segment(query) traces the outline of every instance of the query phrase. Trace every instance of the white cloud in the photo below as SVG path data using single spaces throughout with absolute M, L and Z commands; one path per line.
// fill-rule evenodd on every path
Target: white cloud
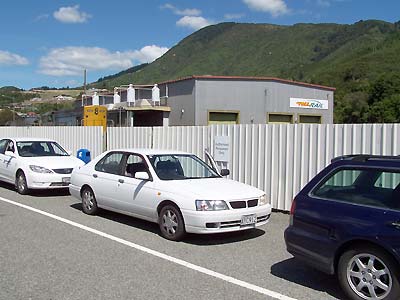
M 63 23 L 82 23 L 86 22 L 92 16 L 84 12 L 79 11 L 79 5 L 74 5 L 76 6 L 62 7 L 58 9 L 58 10 L 53 13 L 54 18 L 59 21 Z
M 225 20 L 230 20 L 243 18 L 244 16 L 244 14 L 225 14 L 224 17 Z
M 146 46 L 139 50 L 138 50 L 131 52 L 131 56 L 133 60 L 143 63 L 151 62 L 155 60 L 160 57 L 168 51 L 169 49 L 165 47 L 161 47 L 154 45 L 150 45 L 152 46 Z
M 167 9 L 171 10 L 174 14 L 184 16 L 200 16 L 201 14 L 201 10 L 197 9 L 179 9 L 173 5 L 168 3 L 160 7 L 163 9 Z
M 39 68 L 40 73 L 53 76 L 69 76 L 80 75 L 84 69 L 91 70 L 122 70 L 132 67 L 136 63 L 151 62 L 165 53 L 169 49 L 167 48 L 153 45 L 144 47 L 140 50 L 119 52 L 111 52 L 107 49 L 96 47 L 72 47 L 58 48 L 50 50 L 48 54 L 40 59 Z
M 70 80 L 68 80 L 64 83 L 68 86 L 76 86 L 80 83 L 76 80 L 74 79 Z
M 184 16 L 176 22 L 177 25 L 181 27 L 185 27 L 190 28 L 196 30 L 198 30 L 202 28 L 213 24 L 213 22 L 204 18 L 200 16 Z
M 4 51 L 0 50 L 0 65 L 25 65 L 29 64 L 29 63 L 28 59 L 24 57 L 17 54 L 12 53 L 7 51 Z
M 284 0 L 243 0 L 243 1 L 250 9 L 269 13 L 274 17 L 275 17 L 289 13 L 289 10 Z

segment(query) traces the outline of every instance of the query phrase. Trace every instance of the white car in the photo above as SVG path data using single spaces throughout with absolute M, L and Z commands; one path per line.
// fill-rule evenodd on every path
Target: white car
M 70 155 L 55 141 L 46 139 L 28 138 L 5 138 L 0 140 L 0 180 L 14 184 L 17 190 L 21 194 L 27 194 L 30 189 L 50 189 L 67 188 L 70 182 L 70 178 L 73 168 L 84 165 L 84 162 Z
M 82 207 L 84 212 L 91 215 L 97 213 L 98 207 L 158 223 L 162 234 L 166 238 L 172 240 L 181 240 L 186 232 L 202 234 L 209 233 L 217 233 L 251 229 L 267 223 L 271 213 L 271 207 L 268 203 L 264 192 L 251 186 L 224 178 L 217 172 L 215 165 L 211 167 L 196 156 L 192 154 L 181 152 L 144 149 L 122 149 L 107 151 L 83 167 L 74 169 L 69 187 L 71 195 L 82 200 Z M 228 175 L 229 170 L 221 170 L 222 175 Z

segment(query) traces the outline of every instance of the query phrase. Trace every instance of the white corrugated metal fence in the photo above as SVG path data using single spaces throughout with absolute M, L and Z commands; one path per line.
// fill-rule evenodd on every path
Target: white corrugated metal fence
M 77 151 L 82 148 L 89 149 L 93 158 L 103 152 L 103 136 L 102 127 L 95 127 L 55 126 L 47 127 L 31 126 L 29 127 L 0 127 L 0 138 L 15 137 L 25 137 L 46 138 L 56 140 L 68 151 L 72 151 L 75 156 Z
M 178 150 L 190 152 L 204 159 L 204 150 L 208 149 L 214 155 L 214 141 L 216 136 L 228 136 L 230 141 L 230 157 L 228 162 L 220 162 L 218 166 L 230 169 L 230 178 L 255 186 L 265 191 L 275 209 L 289 210 L 294 195 L 313 177 L 329 163 L 331 159 L 339 155 L 352 154 L 360 154 L 400 155 L 400 124 L 374 124 L 318 125 L 299 124 L 293 125 L 261 125 L 223 125 L 180 127 L 107 128 L 107 149 L 126 148 L 149 148 Z M 101 127 L 0 127 L 0 137 L 39 137 L 55 139 L 68 150 L 75 152 L 81 148 L 90 149 L 93 158 L 102 152 L 105 142 Z

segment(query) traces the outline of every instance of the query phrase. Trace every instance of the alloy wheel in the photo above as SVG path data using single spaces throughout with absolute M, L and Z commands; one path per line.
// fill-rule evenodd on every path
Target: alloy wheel
M 392 278 L 389 270 L 383 261 L 377 257 L 371 254 L 362 253 L 354 256 L 350 260 L 347 267 L 347 280 L 350 287 L 360 298 L 368 300 L 376 300 L 383 299 L 390 293 L 392 286 Z
M 18 193 L 23 194 L 27 194 L 28 190 L 27 181 L 26 183 L 26 178 L 23 172 L 18 172 L 18 173 L 16 176 L 15 186 Z
M 163 216 L 162 217 L 162 225 L 167 233 L 168 234 L 172 236 L 175 235 L 176 232 L 178 227 L 178 218 L 176 214 L 171 210 L 166 210 Z
M 82 195 L 83 205 L 84 205 L 86 209 L 90 211 L 93 208 L 94 204 L 94 197 L 90 190 L 85 190 Z

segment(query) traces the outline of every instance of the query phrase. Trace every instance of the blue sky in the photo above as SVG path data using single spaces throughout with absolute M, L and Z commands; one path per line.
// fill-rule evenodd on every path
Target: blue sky
M 83 69 L 88 69 L 88 82 L 96 81 L 99 77 L 110 75 L 138 64 L 152 61 L 167 51 L 185 37 L 205 26 L 227 21 L 251 23 L 268 23 L 289 25 L 297 23 L 334 23 L 351 24 L 360 20 L 375 19 L 396 22 L 400 20 L 400 0 L 394 0 L 200 0 L 195 1 L 171 0 L 162 1 L 158 0 L 137 1 L 119 0 L 108 1 L 98 0 L 70 0 L 66 1 L 48 0 L 15 0 L 1 2 L 0 14 L 0 86 L 12 85 L 27 89 L 43 85 L 59 87 L 82 85 Z

